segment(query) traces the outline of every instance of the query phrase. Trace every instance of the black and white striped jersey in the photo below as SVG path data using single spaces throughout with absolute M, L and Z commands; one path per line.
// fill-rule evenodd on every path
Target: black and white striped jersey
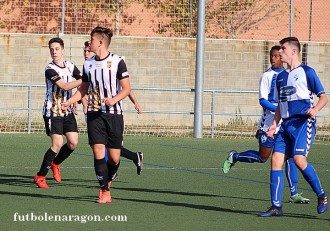
M 123 58 L 115 54 L 109 53 L 107 57 L 101 60 L 96 60 L 96 55 L 86 60 L 83 67 L 83 73 L 82 82 L 90 82 L 90 90 L 88 96 L 88 112 L 95 111 L 101 111 L 105 113 L 121 115 L 123 112 L 123 108 L 122 101 L 118 101 L 115 105 L 111 106 L 105 105 L 102 101 L 103 99 L 108 97 L 112 98 L 118 94 L 122 89 L 120 82 L 123 78 L 128 78 L 129 76 L 125 62 Z
M 50 117 L 57 117 L 61 116 L 62 117 L 72 113 L 73 105 L 69 106 L 66 112 L 61 111 L 61 103 L 64 102 L 72 96 L 72 90 L 65 91 L 58 87 L 55 83 L 61 79 L 65 82 L 70 82 L 75 81 L 81 79 L 81 73 L 77 67 L 72 63 L 64 60 L 64 67 L 60 67 L 52 61 L 45 68 L 46 93 L 45 98 L 43 109 L 43 116 Z

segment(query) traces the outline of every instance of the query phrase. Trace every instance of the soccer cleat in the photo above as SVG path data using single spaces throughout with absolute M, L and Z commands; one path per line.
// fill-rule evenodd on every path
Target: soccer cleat
M 291 203 L 302 204 L 306 204 L 310 203 L 310 199 L 306 198 L 305 199 L 302 195 L 302 193 L 297 193 L 296 195 L 292 196 L 290 196 L 289 201 Z
M 281 207 L 279 207 L 271 206 L 268 211 L 258 214 L 259 217 L 264 217 L 279 216 L 283 216 L 283 212 Z
M 99 192 L 98 198 L 100 199 L 102 195 L 102 190 L 100 187 Z M 112 182 L 110 182 L 112 181 L 108 182 L 108 189 L 110 189 L 110 187 Z
M 54 181 L 61 182 L 60 166 L 61 165 L 57 165 L 52 162 L 51 164 L 51 168 L 53 172 L 53 178 L 56 180 Z
M 228 173 L 231 168 L 232 167 L 233 167 L 235 163 L 234 164 L 233 155 L 237 153 L 237 151 L 236 150 L 232 150 L 228 155 L 227 159 L 224 161 L 223 166 L 223 171 L 226 175 Z
M 38 187 L 39 188 L 47 189 L 48 187 L 47 183 L 46 182 L 46 178 L 45 176 L 41 176 L 35 175 L 34 178 L 34 182 Z
M 144 153 L 142 152 L 137 152 L 136 155 L 137 153 L 137 157 L 138 161 L 133 163 L 136 165 L 137 169 L 137 174 L 140 175 L 143 168 L 143 161 Z
M 118 178 L 118 173 L 117 172 L 112 176 L 111 181 L 116 181 Z
M 328 198 L 324 193 L 322 196 L 318 197 L 318 201 L 317 212 L 320 214 L 326 212 L 328 208 Z
M 108 203 L 112 202 L 112 197 L 111 199 L 110 191 L 101 191 L 101 194 L 98 200 L 97 199 L 97 203 L 104 204 L 104 203 Z

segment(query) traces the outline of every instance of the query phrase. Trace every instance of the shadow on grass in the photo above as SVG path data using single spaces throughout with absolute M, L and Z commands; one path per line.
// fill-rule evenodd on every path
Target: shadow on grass
M 118 200 L 129 201 L 141 203 L 157 204 L 162 205 L 173 207 L 183 207 L 193 209 L 212 211 L 224 212 L 226 213 L 243 214 L 257 216 L 261 211 L 253 211 L 234 209 L 219 207 L 207 205 L 202 205 L 186 203 L 178 202 L 161 201 L 155 200 L 134 199 L 124 198 L 115 198 Z M 284 213 L 284 216 L 287 217 L 303 219 L 318 220 L 330 221 L 330 219 L 328 219 L 312 215 L 305 214 L 291 213 Z M 260 219 L 273 219 L 271 218 L 264 218 L 260 217 Z

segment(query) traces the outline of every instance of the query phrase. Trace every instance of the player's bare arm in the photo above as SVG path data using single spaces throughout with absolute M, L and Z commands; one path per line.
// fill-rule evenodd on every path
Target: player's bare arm
M 61 109 L 63 110 L 67 110 L 68 107 L 72 104 L 76 102 L 77 102 L 82 99 L 82 97 L 86 94 L 89 87 L 89 82 L 83 82 L 80 86 L 79 88 L 73 96 L 65 102 L 64 101 L 61 105 Z
M 127 78 L 123 78 L 125 79 L 120 80 L 120 83 L 122 87 L 122 89 L 115 97 L 111 98 L 108 97 L 103 99 L 102 102 L 103 102 L 108 106 L 112 106 L 119 101 L 123 99 L 129 95 L 131 91 L 129 79 Z
M 275 112 L 273 124 L 271 125 L 269 129 L 266 133 L 268 137 L 273 138 L 274 138 L 274 135 L 278 124 L 281 118 L 280 113 L 280 107 L 277 107 Z
M 139 104 L 135 96 L 135 95 L 132 90 L 131 91 L 128 97 L 129 97 L 129 98 L 134 105 L 136 110 L 138 114 L 141 114 L 143 110 L 142 109 L 142 108 Z
M 327 104 L 328 100 L 328 98 L 325 93 L 323 95 L 322 93 L 319 97 L 318 103 L 312 108 L 308 109 L 306 113 L 309 117 L 314 118 L 321 109 Z
M 81 79 L 74 81 L 70 82 L 66 82 L 62 79 L 59 79 L 55 84 L 63 90 L 67 91 L 75 88 L 81 85 L 82 84 L 82 80 Z

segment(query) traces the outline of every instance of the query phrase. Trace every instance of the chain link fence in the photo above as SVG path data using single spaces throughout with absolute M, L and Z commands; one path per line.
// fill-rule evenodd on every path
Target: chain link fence
M 40 0 L 0 0 L 0 32 L 50 34 L 89 34 L 92 28 L 98 25 L 112 28 L 116 35 L 127 36 L 172 37 L 195 37 L 197 28 L 197 0 L 60 0 L 56 1 Z M 234 39 L 278 40 L 289 35 L 293 35 L 304 41 L 329 41 L 330 27 L 328 20 L 330 16 L 330 7 L 329 0 L 266 0 L 262 1 L 256 0 L 206 0 L 206 38 Z

